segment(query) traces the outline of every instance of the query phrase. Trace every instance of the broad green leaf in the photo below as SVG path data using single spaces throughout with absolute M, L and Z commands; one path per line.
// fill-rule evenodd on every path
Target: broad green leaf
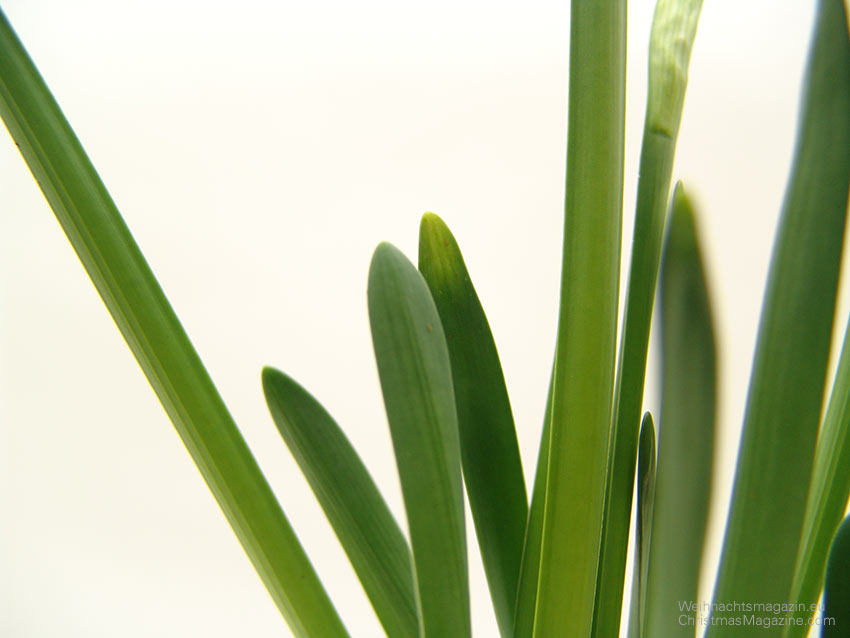
M 643 636 L 694 637 L 694 626 L 680 623 L 679 601 L 696 601 L 707 521 L 712 474 L 716 407 L 716 358 L 711 309 L 693 209 L 679 184 L 674 192 L 671 219 L 662 263 L 660 289 L 662 352 L 662 397 L 658 446 L 658 467 L 646 594 L 646 615 Z
M 382 242 L 375 251 L 369 272 L 368 303 L 373 343 L 405 504 L 413 558 L 413 569 L 422 638 L 467 638 L 471 635 L 467 578 L 465 527 L 457 421 L 449 355 L 440 319 L 427 284 L 413 265 L 392 245 Z
M 238 538 L 284 617 L 298 638 L 332 638 L 348 636 L 286 518 L 198 356 L 107 191 L 56 102 L 4 16 L 0 12 L 0 114 L 73 247 Z
M 532 635 L 534 619 L 536 614 L 537 593 L 539 584 L 540 554 L 542 542 L 543 510 L 548 469 L 552 398 L 552 375 L 550 375 L 550 382 L 544 414 L 544 422 L 539 449 L 531 502 L 524 540 L 522 558 L 519 576 L 513 638 L 524 638 Z
M 499 358 L 486 316 L 473 286 L 456 240 L 444 222 L 436 214 L 428 213 L 423 216 L 420 228 L 419 268 L 433 295 L 446 337 L 451 363 L 457 413 L 463 475 L 483 562 L 500 631 L 504 638 L 509 638 L 513 630 L 518 578 L 528 512 L 527 497 L 513 418 Z
M 264 368 L 262 375 L 264 392 L 273 420 L 308 481 L 351 562 L 389 638 L 417 638 L 418 622 L 413 589 L 410 552 L 407 542 L 363 463 L 350 443 L 328 412 L 299 384 L 283 373 L 272 368 Z
M 652 526 L 655 497 L 657 468 L 656 435 L 651 414 L 647 411 L 642 420 L 639 440 L 637 474 L 636 533 L 635 546 L 635 559 L 630 606 L 628 638 L 637 638 L 646 634 L 644 629 L 645 623 L 648 571 L 650 563 L 650 549 L 652 534 Z
M 576 0 L 571 4 L 570 65 L 565 218 L 559 323 L 555 359 L 553 401 L 538 588 L 533 634 L 537 638 L 587 638 L 592 632 L 602 526 L 612 409 L 617 319 L 622 206 L 626 32 L 626 0 Z
M 822 634 L 823 638 L 845 638 L 850 635 L 850 516 L 840 526 L 834 538 L 829 554 L 824 591 L 824 622 Z
M 834 384 L 817 444 L 804 524 L 795 570 L 794 581 L 788 601 L 803 604 L 807 607 L 816 602 L 821 588 L 830 544 L 844 514 L 850 492 L 850 324 L 845 335 Z M 789 623 L 785 630 L 785 636 L 800 638 L 806 635 L 807 627 Z M 795 615 L 807 617 L 812 614 L 803 613 Z
M 619 616 L 609 610 L 621 608 L 638 437 L 638 428 L 644 388 L 650 327 L 675 150 L 687 82 L 689 62 L 703 0 L 659 0 L 656 5 L 649 43 L 649 88 L 641 154 L 632 252 L 615 389 L 614 412 L 606 486 L 606 496 L 594 631 L 599 638 L 616 635 L 619 630 Z
M 785 603 L 789 596 L 806 505 L 825 380 L 850 181 L 850 45 L 842 0 L 822 0 L 818 7 L 814 38 L 806 73 L 797 145 L 772 257 L 759 331 L 730 511 L 715 594 L 715 602 L 746 601 Z M 718 622 L 709 627 L 709 637 L 778 635 L 782 628 L 732 627 L 722 625 L 723 614 L 717 613 Z

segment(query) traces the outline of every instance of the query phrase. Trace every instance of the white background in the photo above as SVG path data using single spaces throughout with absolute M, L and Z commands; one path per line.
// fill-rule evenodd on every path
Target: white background
M 391 240 L 415 260 L 419 215 L 429 209 L 443 216 L 459 240 L 500 349 L 529 485 L 533 474 L 555 333 L 562 216 L 569 16 L 568 3 L 434 2 L 242 2 L 42 2 L 4 2 L 5 10 L 100 172 L 266 474 L 354 638 L 380 636 L 380 628 L 310 491 L 267 415 L 258 378 L 262 365 L 271 364 L 291 373 L 320 399 L 346 430 L 399 518 L 403 512 L 371 349 L 364 284 L 371 252 L 379 240 Z M 8 136 L 0 133 L 0 578 L 0 635 L 13 637 L 270 636 L 290 635 L 107 313 Z M 720 347 L 721 401 L 716 516 L 725 514 L 767 262 L 791 154 L 799 88 L 813 11 L 811 2 L 708 0 L 698 30 L 675 171 L 698 203 Z M 645 95 L 646 55 L 652 2 L 632 1 L 629 23 L 628 102 L 623 263 L 627 265 Z M 470 535 L 474 629 L 479 638 L 497 636 L 474 540 Z M 657 405 L 653 362 L 646 406 Z M 709 561 L 719 552 L 720 527 L 711 536 Z M 714 566 L 706 568 L 706 598 Z

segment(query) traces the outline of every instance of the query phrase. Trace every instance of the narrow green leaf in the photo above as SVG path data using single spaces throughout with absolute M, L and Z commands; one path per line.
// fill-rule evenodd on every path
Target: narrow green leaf
M 733 496 L 715 594 L 715 602 L 746 601 L 785 603 L 789 596 L 805 509 L 823 395 L 850 181 L 850 44 L 842 0 L 822 0 L 818 7 L 814 38 L 807 67 L 796 152 L 773 254 L 764 303 L 736 473 Z M 763 627 L 724 627 L 722 613 L 717 613 L 717 623 L 709 627 L 709 637 L 765 635 Z M 779 635 L 780 627 L 769 629 L 767 634 Z
M 472 283 L 456 240 L 444 222 L 436 214 L 428 213 L 423 216 L 420 228 L 419 268 L 433 295 L 446 337 L 451 363 L 459 430 L 463 474 L 484 567 L 500 631 L 504 638 L 509 638 L 513 630 L 518 578 L 528 512 L 527 497 L 513 418 L 499 358 L 488 322 Z
M 576 0 L 571 4 L 570 65 L 565 221 L 559 321 L 555 360 L 553 402 L 536 612 L 533 635 L 538 638 L 554 636 L 586 638 L 592 633 L 605 495 L 614 379 L 622 208 L 626 30 L 626 0 Z
M 522 558 L 519 578 L 513 636 L 515 638 L 525 638 L 532 635 L 534 621 L 536 614 L 537 594 L 539 583 L 540 555 L 541 550 L 546 482 L 548 471 L 552 400 L 552 376 L 551 374 L 544 416 L 544 422 L 539 449 L 531 502 L 524 540 Z
M 375 251 L 369 272 L 368 303 L 374 349 L 404 498 L 412 549 L 415 589 L 420 617 L 420 630 L 423 638 L 467 638 L 471 635 L 467 575 L 464 514 L 457 421 L 449 355 L 438 313 L 426 283 L 414 266 L 393 246 L 382 242 Z
M 826 573 L 824 597 L 824 624 L 822 634 L 823 638 L 847 638 L 850 634 L 850 517 L 847 517 L 838 529 L 831 546 Z
M 817 444 L 811 483 L 808 496 L 805 518 L 789 602 L 803 605 L 808 608 L 817 601 L 823 580 L 830 543 L 845 511 L 850 493 L 850 411 L 850 324 L 848 324 L 833 387 Z M 801 638 L 806 635 L 807 627 L 789 623 L 785 630 L 785 637 Z M 810 617 L 811 613 L 804 613 L 795 616 Z
M 618 634 L 620 617 L 609 610 L 621 607 L 625 570 L 639 422 L 644 388 L 650 327 L 675 150 L 687 82 L 688 68 L 702 0 L 659 0 L 656 5 L 649 44 L 649 89 L 641 152 L 634 234 L 615 390 L 615 407 L 606 484 L 606 497 L 594 626 L 595 635 L 601 638 Z
M 716 355 L 710 305 L 693 208 L 679 184 L 674 192 L 671 220 L 663 258 L 661 278 L 662 390 L 661 420 L 658 437 L 658 465 L 651 549 L 646 594 L 646 618 L 643 636 L 693 637 L 694 626 L 679 622 L 682 611 L 677 604 L 681 601 L 696 601 L 708 514 L 712 472 L 716 407 Z
M 418 622 L 413 587 L 410 550 L 404 536 L 366 468 L 345 435 L 321 404 L 295 381 L 280 371 L 266 367 L 262 374 L 264 393 L 273 419 L 284 440 L 304 473 L 358 576 L 389 638 L 417 638 Z
M 651 415 L 648 411 L 643 417 L 640 432 L 638 453 L 635 558 L 630 606 L 629 629 L 629 638 L 636 638 L 649 634 L 645 633 L 646 600 L 647 596 L 647 581 L 650 562 L 650 550 L 652 534 L 652 524 L 655 499 L 657 466 L 656 435 Z
M 73 247 L 238 538 L 284 617 L 298 638 L 331 638 L 348 636 L 286 518 L 193 347 L 97 173 L 55 101 L 5 17 L 0 12 L 0 114 Z

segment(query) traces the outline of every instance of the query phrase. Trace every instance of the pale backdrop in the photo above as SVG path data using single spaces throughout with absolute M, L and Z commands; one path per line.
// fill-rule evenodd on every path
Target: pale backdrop
M 259 382 L 260 367 L 274 364 L 301 380 L 340 421 L 399 517 L 403 514 L 369 336 L 364 289 L 371 250 L 387 239 L 415 258 L 418 219 L 426 209 L 439 213 L 456 233 L 500 348 L 529 484 L 533 473 L 555 333 L 564 169 L 569 12 L 567 2 L 242 2 L 42 2 L 17 0 L 2 4 L 86 147 L 177 311 L 304 544 L 354 638 L 379 636 L 379 626 L 335 539 L 266 411 Z M 13 637 L 286 636 L 288 631 L 123 342 L 8 136 L 0 135 L 0 512 L 0 635 Z M 698 205 L 721 348 L 721 461 L 715 512 L 725 512 L 768 256 L 792 148 L 799 86 L 814 2 L 709 0 L 699 26 L 675 172 L 689 187 Z M 651 2 L 632 2 L 629 31 L 624 264 L 628 256 L 642 121 Z M 497 635 L 477 552 L 470 536 L 474 625 L 477 638 Z M 646 406 L 657 406 L 656 383 L 649 381 Z M 716 529 L 709 549 L 716 555 L 721 537 Z

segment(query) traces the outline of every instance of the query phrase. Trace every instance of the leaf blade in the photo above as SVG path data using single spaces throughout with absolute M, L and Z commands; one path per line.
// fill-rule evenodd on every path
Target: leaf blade
M 747 599 L 784 604 L 789 596 L 804 514 L 824 386 L 850 180 L 850 47 L 842 0 L 826 0 L 819 3 L 815 31 L 807 68 L 797 147 L 774 250 L 761 321 L 730 512 L 715 595 L 716 603 Z M 730 636 L 733 630 L 715 624 L 709 628 L 709 637 Z M 738 635 L 754 635 L 759 632 L 740 627 Z
M 522 638 L 532 635 L 536 610 L 540 563 L 546 483 L 548 471 L 552 400 L 552 375 L 550 375 L 550 382 L 544 414 L 544 424 L 542 430 L 532 495 L 525 535 L 517 589 L 517 598 L 513 634 L 514 638 Z
M 313 568 L 202 363 L 86 153 L 4 15 L 0 11 L 0 114 L 74 249 L 215 498 L 284 618 L 299 638 L 319 635 L 340 638 L 348 636 Z
M 650 562 L 650 552 L 656 485 L 657 458 L 655 429 L 651 415 L 648 411 L 643 418 L 640 432 L 636 481 L 637 485 L 635 561 L 633 576 L 628 634 L 629 638 L 636 638 L 649 634 L 645 633 L 645 626 L 647 590 L 647 581 Z
M 421 633 L 424 638 L 456 637 L 467 638 L 471 635 L 467 578 L 465 531 L 458 434 L 449 356 L 437 310 L 424 278 L 399 250 L 383 242 L 374 253 L 369 273 L 368 302 L 374 350 L 402 488 L 410 536 Z
M 816 602 L 822 585 L 830 544 L 844 514 L 850 494 L 850 474 L 847 470 L 850 465 L 850 323 L 848 323 L 834 383 L 816 448 L 812 478 L 808 496 L 802 535 L 789 602 L 804 604 L 807 608 Z M 787 637 L 796 636 L 800 638 L 805 635 L 807 628 L 790 623 L 783 634 Z
M 693 208 L 680 183 L 674 191 L 669 233 L 664 250 L 661 276 L 662 400 L 658 455 L 658 467 L 646 593 L 646 622 L 643 635 L 693 636 L 693 625 L 677 622 L 678 601 L 696 601 L 710 501 L 717 394 L 716 350 L 711 307 Z
M 499 358 L 489 325 L 454 236 L 442 220 L 434 213 L 425 213 L 420 224 L 419 268 L 433 296 L 445 333 L 451 362 L 459 429 L 463 475 L 490 592 L 502 637 L 508 638 L 513 630 L 518 578 L 528 510 L 527 497 L 513 418 Z
M 280 433 L 302 470 L 351 562 L 377 615 L 389 638 L 418 638 L 418 625 L 408 544 L 368 471 L 347 438 L 327 411 L 300 385 L 282 372 L 266 367 L 262 374 L 263 389 L 270 412 Z

